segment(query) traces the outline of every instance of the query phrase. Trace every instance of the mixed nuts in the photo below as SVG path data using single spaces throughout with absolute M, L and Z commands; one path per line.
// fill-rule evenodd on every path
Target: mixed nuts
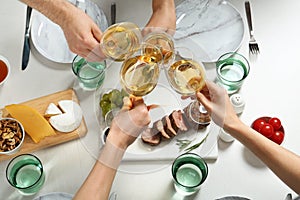
M 0 152 L 3 152 L 12 150 L 17 147 L 20 143 L 22 139 L 22 129 L 19 123 L 16 121 L 12 119 L 1 119 L 0 122 Z

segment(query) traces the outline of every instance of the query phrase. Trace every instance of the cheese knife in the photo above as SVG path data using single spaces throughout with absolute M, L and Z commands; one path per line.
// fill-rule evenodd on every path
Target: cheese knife
M 28 64 L 30 51 L 30 47 L 29 34 L 30 29 L 29 28 L 30 21 L 32 10 L 33 9 L 29 6 L 27 6 L 26 21 L 25 29 L 24 40 L 23 48 L 22 59 L 22 70 L 25 70 Z

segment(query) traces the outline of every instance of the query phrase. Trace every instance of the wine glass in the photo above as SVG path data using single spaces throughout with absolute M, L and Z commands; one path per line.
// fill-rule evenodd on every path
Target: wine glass
M 136 96 L 142 96 L 146 95 L 152 91 L 156 87 L 158 80 L 160 72 L 160 67 L 163 61 L 163 56 L 161 52 L 160 48 L 154 45 L 146 43 L 142 43 L 139 48 L 135 53 L 135 54 L 128 58 L 124 61 L 121 67 L 120 74 L 120 81 L 122 85 L 124 90 L 129 94 Z
M 163 57 L 164 60 L 163 63 L 165 65 L 169 64 L 173 59 L 174 57 L 174 41 L 172 37 L 172 36 L 165 32 L 158 29 L 158 30 L 156 29 L 155 31 L 151 32 L 146 35 L 145 36 L 143 41 L 146 43 L 152 44 L 156 46 L 161 50 Z
M 138 49 L 140 45 L 142 40 L 142 36 L 140 28 L 135 24 L 130 22 L 121 22 L 123 23 L 118 23 L 111 26 L 106 29 L 103 34 L 100 42 L 100 46 L 102 51 L 105 55 L 106 56 L 116 61 L 123 61 L 129 57 Z
M 165 68 L 166 75 L 169 83 L 174 90 L 180 94 L 186 96 L 195 94 L 196 91 L 200 91 L 204 88 L 205 84 L 205 73 L 204 66 L 201 62 L 196 60 L 192 52 L 188 48 L 182 47 L 177 47 L 175 50 L 175 55 L 174 60 L 169 66 Z

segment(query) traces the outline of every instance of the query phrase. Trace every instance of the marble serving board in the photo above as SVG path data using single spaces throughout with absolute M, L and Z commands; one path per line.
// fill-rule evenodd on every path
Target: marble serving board
M 52 146 L 67 142 L 85 136 L 87 132 L 86 122 L 83 117 L 80 125 L 77 129 L 73 131 L 68 133 L 63 133 L 55 130 L 56 134 L 57 135 L 49 136 L 43 139 L 38 143 L 33 142 L 29 135 L 25 134 L 25 139 L 20 149 L 16 154 L 10 155 L 0 155 L 0 161 L 6 160 L 21 154 L 33 152 L 42 149 Z M 35 109 L 43 116 L 49 104 L 52 103 L 57 104 L 58 101 L 63 100 L 72 100 L 78 103 L 80 103 L 73 89 L 70 89 L 62 91 L 52 94 L 51 94 L 31 100 L 21 103 L 22 104 L 29 106 Z M 2 112 L 2 117 L 10 117 L 5 109 L 0 109 L 0 112 Z

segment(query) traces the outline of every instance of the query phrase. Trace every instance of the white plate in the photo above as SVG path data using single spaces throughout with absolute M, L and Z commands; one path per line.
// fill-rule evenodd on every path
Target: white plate
M 35 10 L 34 9 L 32 14 L 31 33 L 31 39 L 38 52 L 49 60 L 60 63 L 71 63 L 75 55 L 75 54 L 70 51 L 62 29 L 56 24 L 54 23 L 42 14 Z M 78 7 L 86 12 L 96 23 L 103 32 L 108 26 L 107 20 L 105 15 L 103 11 L 94 3 L 90 1 L 86 0 L 68 0 L 72 3 Z
M 244 36 L 244 23 L 240 13 L 229 3 L 223 0 L 187 0 L 183 1 L 181 0 L 179 4 L 177 4 L 176 9 L 177 20 L 176 31 L 174 38 L 178 46 L 181 43 L 186 43 L 186 40 L 191 40 L 202 48 L 197 53 L 202 62 L 215 62 L 222 54 L 229 52 L 236 51 L 240 46 Z
M 73 195 L 67 193 L 53 192 L 55 193 L 51 193 L 39 196 L 39 197 L 34 198 L 34 200 L 71 200 L 73 197 Z

